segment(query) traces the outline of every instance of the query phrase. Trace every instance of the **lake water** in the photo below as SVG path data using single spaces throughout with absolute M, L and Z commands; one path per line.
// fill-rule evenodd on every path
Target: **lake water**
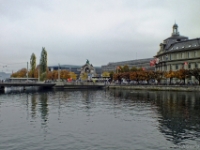
M 52 90 L 48 91 L 22 91 L 9 91 L 0 94 L 0 150 L 20 150 L 24 149 L 29 150 L 102 150 L 152 150 L 156 149 L 160 150 L 173 149 L 200 149 L 200 93 L 188 92 L 148 91 L 120 90 L 70 90 L 56 91 Z

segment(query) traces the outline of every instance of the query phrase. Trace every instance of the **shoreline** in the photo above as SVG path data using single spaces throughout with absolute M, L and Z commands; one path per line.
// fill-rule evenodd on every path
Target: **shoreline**
M 107 86 L 109 87 L 106 88 L 113 89 L 126 89 L 141 90 L 145 90 L 160 91 L 188 91 L 186 92 L 200 91 L 200 86 L 198 85 L 111 85 L 113 84 Z

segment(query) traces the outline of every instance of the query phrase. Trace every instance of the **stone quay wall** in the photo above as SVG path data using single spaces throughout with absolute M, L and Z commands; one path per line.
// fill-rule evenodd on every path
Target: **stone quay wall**
M 200 91 L 200 86 L 198 85 L 108 85 L 106 86 L 110 89 L 126 89 L 141 90 L 146 90 L 161 91 L 192 91 L 190 92 L 195 91 Z

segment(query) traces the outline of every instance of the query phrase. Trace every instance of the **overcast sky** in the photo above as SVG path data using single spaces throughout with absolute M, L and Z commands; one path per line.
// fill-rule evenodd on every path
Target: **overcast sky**
M 172 31 L 172 27 L 175 22 L 178 24 L 180 34 L 192 38 L 200 37 L 200 0 L 113 0 L 0 0 L 0 48 L 1 52 L 0 57 L 0 71 L 4 71 L 9 72 L 16 71 L 23 67 L 26 67 L 26 62 L 29 62 L 31 54 L 34 53 L 37 58 L 37 63 L 39 63 L 42 47 L 46 48 L 48 55 L 48 65 L 68 64 L 77 65 L 84 65 L 87 58 L 95 66 L 105 65 L 111 62 L 123 61 L 153 57 L 159 49 L 159 44 L 165 39 L 171 35 Z

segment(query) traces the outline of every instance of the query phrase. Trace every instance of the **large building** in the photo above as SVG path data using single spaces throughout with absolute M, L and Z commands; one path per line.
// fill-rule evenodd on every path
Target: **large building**
M 51 70 L 51 71 L 60 69 L 63 70 L 67 70 L 73 72 L 79 76 L 81 73 L 83 66 L 75 65 L 59 65 L 61 66 L 57 65 L 59 66 L 48 66 L 49 70 Z M 101 69 L 101 67 L 93 67 L 95 72 L 97 75 L 98 76 L 100 76 L 102 72 Z
M 154 59 L 152 58 L 147 58 L 145 59 L 129 60 L 129 61 L 113 62 L 111 62 L 106 65 L 103 65 L 101 68 L 103 73 L 104 72 L 108 72 L 113 71 L 115 72 L 118 66 L 123 66 L 128 65 L 129 67 L 130 68 L 135 67 L 140 68 L 144 68 L 146 70 L 154 70 L 155 68 L 154 66 L 150 66 L 150 60 Z
M 191 39 L 185 36 L 181 36 L 178 31 L 178 25 L 174 23 L 173 28 L 172 35 L 168 38 L 163 41 L 160 45 L 160 48 L 155 57 L 158 60 L 156 66 L 156 70 L 164 71 L 168 71 L 170 70 L 175 71 L 183 68 L 184 69 L 189 69 L 200 68 L 200 40 L 199 38 Z

